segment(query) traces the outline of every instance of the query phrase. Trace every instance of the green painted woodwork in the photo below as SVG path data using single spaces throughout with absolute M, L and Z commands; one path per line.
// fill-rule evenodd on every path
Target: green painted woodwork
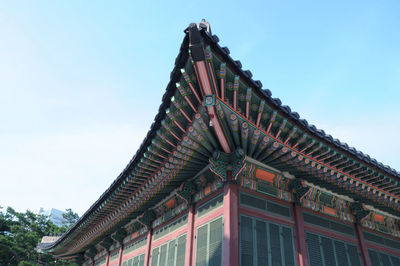
M 108 253 L 110 247 L 112 246 L 114 241 L 113 240 L 110 236 L 106 237 L 100 244 Z
M 395 240 L 390 238 L 364 231 L 363 233 L 364 235 L 364 239 L 369 242 L 387 247 L 392 249 L 399 250 L 400 250 L 400 242 L 399 240 Z
M 261 198 L 251 195 L 244 193 L 239 193 L 239 204 L 245 206 L 253 208 L 265 212 L 270 213 L 289 218 L 291 217 L 291 208 L 288 206 L 277 203 Z
M 121 244 L 123 243 L 123 239 L 127 236 L 127 231 L 123 228 L 119 228 L 116 233 L 116 234 L 112 237 L 116 240 Z
M 224 195 L 220 194 L 198 206 L 196 212 L 196 217 L 201 217 L 212 211 L 217 209 L 223 206 L 223 196 Z
M 147 242 L 147 237 L 144 237 L 131 243 L 126 245 L 124 248 L 123 255 L 126 255 L 145 246 L 146 246 Z
M 326 218 L 320 216 L 305 212 L 303 212 L 303 217 L 304 223 L 312 224 L 313 225 L 318 226 L 325 229 L 335 231 L 335 232 L 350 236 L 355 236 L 355 232 L 353 226 L 339 222 L 334 221 L 330 219 Z
M 147 210 L 139 220 L 140 222 L 148 228 L 151 228 L 151 225 L 154 220 L 156 217 L 156 216 L 153 210 Z
M 368 215 L 370 211 L 365 209 L 364 209 L 362 204 L 358 202 L 352 202 L 350 205 L 350 210 L 355 217 L 356 217 L 357 221 L 361 221 L 364 217 Z
M 238 149 L 228 154 L 220 151 L 216 151 L 213 156 L 210 160 L 210 170 L 214 173 L 224 182 L 235 180 L 240 173 L 243 169 L 245 165 L 244 160 L 245 162 L 245 154 L 242 149 Z
M 93 246 L 91 246 L 88 250 L 88 254 L 87 252 L 88 257 L 92 259 L 93 262 L 94 260 L 94 258 L 97 253 L 97 249 Z
M 296 265 L 295 260 L 294 238 L 293 233 L 291 228 L 281 225 L 280 225 L 256 218 L 245 216 L 240 216 L 240 235 L 239 233 L 240 240 L 240 265 L 245 266 L 261 265 L 270 266 L 281 265 L 292 266 Z
M 378 251 L 369 249 L 368 252 L 371 262 L 373 266 L 396 266 L 400 265 L 400 257 L 388 254 Z
M 197 189 L 197 186 L 195 182 L 190 180 L 183 183 L 182 189 L 177 191 L 176 193 L 181 197 L 186 200 L 187 204 L 191 204 L 192 200 L 192 196 L 196 193 Z
M 289 190 L 291 190 L 296 194 L 297 198 L 298 201 L 308 192 L 310 188 L 304 185 L 303 184 L 300 180 L 296 178 L 296 179 L 291 180 L 289 183 Z
M 144 266 L 145 253 L 133 257 L 127 260 L 122 262 L 122 266 Z
M 306 234 L 306 238 L 309 260 L 310 266 L 340 266 L 344 265 L 349 266 L 361 266 L 361 259 L 357 248 L 355 245 L 338 240 L 329 237 L 307 232 Z
M 195 266 L 218 266 L 222 265 L 222 251 L 223 229 L 223 221 L 222 217 L 221 217 L 198 227 L 196 231 L 196 241 L 195 262 Z
M 168 224 L 154 231 L 153 236 L 154 240 L 160 239 L 161 238 L 171 233 L 184 226 L 186 226 L 188 221 L 187 220 L 188 216 L 186 215 L 183 216 Z
M 83 264 L 85 260 L 85 258 L 84 253 L 79 253 L 75 260 L 75 261 L 78 266 Z
M 153 248 L 152 252 L 151 261 L 151 266 L 184 266 L 185 262 L 186 244 L 186 239 L 188 235 L 184 234 L 180 236 L 165 243 L 160 246 Z

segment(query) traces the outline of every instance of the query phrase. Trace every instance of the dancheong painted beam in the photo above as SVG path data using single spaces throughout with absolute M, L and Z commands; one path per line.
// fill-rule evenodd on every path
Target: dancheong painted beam
M 241 63 L 232 59 L 227 48 L 220 47 L 218 37 L 212 34 L 209 23 L 202 21 L 187 28 L 172 74 L 155 121 L 140 148 L 123 172 L 72 228 L 53 242 L 39 244 L 38 249 L 57 258 L 67 258 L 84 265 L 268 265 L 400 265 L 400 173 L 352 148 L 311 125 L 279 100 L 271 97 L 271 91 L 262 89 L 261 81 L 253 81 L 251 71 L 241 69 Z

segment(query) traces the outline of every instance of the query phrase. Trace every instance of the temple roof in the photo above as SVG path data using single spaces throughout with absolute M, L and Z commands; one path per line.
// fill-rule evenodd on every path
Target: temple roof
M 288 106 L 282 104 L 281 99 L 273 98 L 270 90 L 262 88 L 262 82 L 252 79 L 252 73 L 248 70 L 243 70 L 240 62 L 232 59 L 228 48 L 219 46 L 219 37 L 212 34 L 208 23 L 202 22 L 192 26 L 184 31 L 185 35 L 158 112 L 143 142 L 126 167 L 110 186 L 74 225 L 56 241 L 42 247 L 48 252 L 62 257 L 77 254 L 102 239 L 101 237 L 115 232 L 117 228 L 142 215 L 144 211 L 166 197 L 186 179 L 198 172 L 209 164 L 208 159 L 212 157 L 212 149 L 220 150 L 220 143 L 214 143 L 215 134 L 205 132 L 197 135 L 211 135 L 206 138 L 210 141 L 210 150 L 190 141 L 200 129 L 208 126 L 207 115 L 201 93 L 197 88 L 196 75 L 193 65 L 193 61 L 199 60 L 193 52 L 193 34 L 195 26 L 206 54 L 205 58 L 215 66 L 224 65 L 235 79 L 237 87 L 231 90 L 243 91 L 242 95 L 250 96 L 252 105 L 262 105 L 261 113 L 270 112 L 269 120 L 256 121 L 258 110 L 245 112 L 232 107 L 232 100 L 225 101 L 217 96 L 215 100 L 225 114 L 234 114 L 254 128 L 249 133 L 260 131 L 285 149 L 298 153 L 314 162 L 348 182 L 359 184 L 365 188 L 369 187 L 378 194 L 388 200 L 368 199 L 370 204 L 385 211 L 398 216 L 400 192 L 386 189 L 398 186 L 400 178 L 399 172 L 331 136 L 302 118 Z M 322 158 L 326 154 L 351 162 L 347 168 L 339 169 L 329 163 L 317 159 Z M 281 162 L 270 160 L 273 166 L 279 169 Z M 363 173 L 372 175 L 375 179 L 363 179 Z M 363 197 L 355 192 L 354 197 L 358 200 Z M 165 184 L 159 186 L 155 184 L 164 180 Z M 184 153 L 185 147 L 193 151 Z M 198 156 L 195 164 L 193 159 L 195 155 Z M 313 146 L 313 151 L 306 150 Z M 337 191 L 343 189 L 334 187 Z M 186 162 L 194 163 L 189 166 Z M 233 131 L 228 125 L 228 130 Z M 267 126 L 263 127 L 264 122 Z

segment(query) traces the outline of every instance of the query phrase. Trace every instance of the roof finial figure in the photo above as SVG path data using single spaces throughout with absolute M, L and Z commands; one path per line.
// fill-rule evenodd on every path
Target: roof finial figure
M 205 29 L 208 33 L 212 34 L 211 29 L 209 22 L 208 22 L 204 19 L 202 19 L 200 23 L 196 23 L 199 30 L 201 29 Z

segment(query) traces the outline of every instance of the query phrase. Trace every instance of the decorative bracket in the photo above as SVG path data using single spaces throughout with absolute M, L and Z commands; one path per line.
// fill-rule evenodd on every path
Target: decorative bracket
M 144 225 L 139 221 L 137 222 L 136 222 L 129 226 L 129 233 L 133 233 L 139 231 Z
M 299 202 L 309 190 L 310 188 L 303 183 L 302 180 L 296 178 L 290 181 L 288 186 L 291 191 L 297 196 L 297 201 Z
M 183 199 L 190 205 L 192 201 L 192 197 L 195 193 L 197 191 L 197 187 L 195 183 L 192 181 L 190 180 L 182 184 L 180 190 L 177 191 L 176 194 Z
M 142 224 L 147 227 L 148 230 L 150 230 L 152 225 L 152 222 L 155 220 L 156 216 L 156 215 L 153 210 L 149 210 L 145 212 L 142 217 L 138 219 L 138 222 Z
M 370 213 L 370 210 L 365 209 L 362 203 L 358 202 L 352 202 L 350 205 L 350 210 L 352 214 L 356 217 L 356 221 L 359 222 L 364 218 Z
M 91 246 L 89 249 L 88 253 L 88 257 L 94 262 L 96 260 L 94 260 L 96 253 L 97 255 L 97 250 L 95 246 Z
M 110 236 L 106 237 L 100 244 L 100 246 L 101 246 L 105 249 L 108 254 L 109 250 L 109 249 L 112 245 L 114 241 L 113 240 Z
M 113 237 L 113 239 L 115 239 L 122 247 L 123 243 L 123 240 L 126 236 L 127 235 L 127 231 L 123 228 L 119 228 Z
M 230 153 L 226 153 L 219 151 L 214 152 L 213 157 L 209 159 L 210 163 L 210 170 L 220 178 L 224 182 L 230 182 L 236 180 L 238 176 L 245 167 L 245 154 L 242 149 L 238 149 Z
M 85 261 L 84 254 L 85 253 L 79 253 L 77 257 L 75 259 L 75 263 L 80 266 L 81 265 L 83 265 L 84 259 Z

